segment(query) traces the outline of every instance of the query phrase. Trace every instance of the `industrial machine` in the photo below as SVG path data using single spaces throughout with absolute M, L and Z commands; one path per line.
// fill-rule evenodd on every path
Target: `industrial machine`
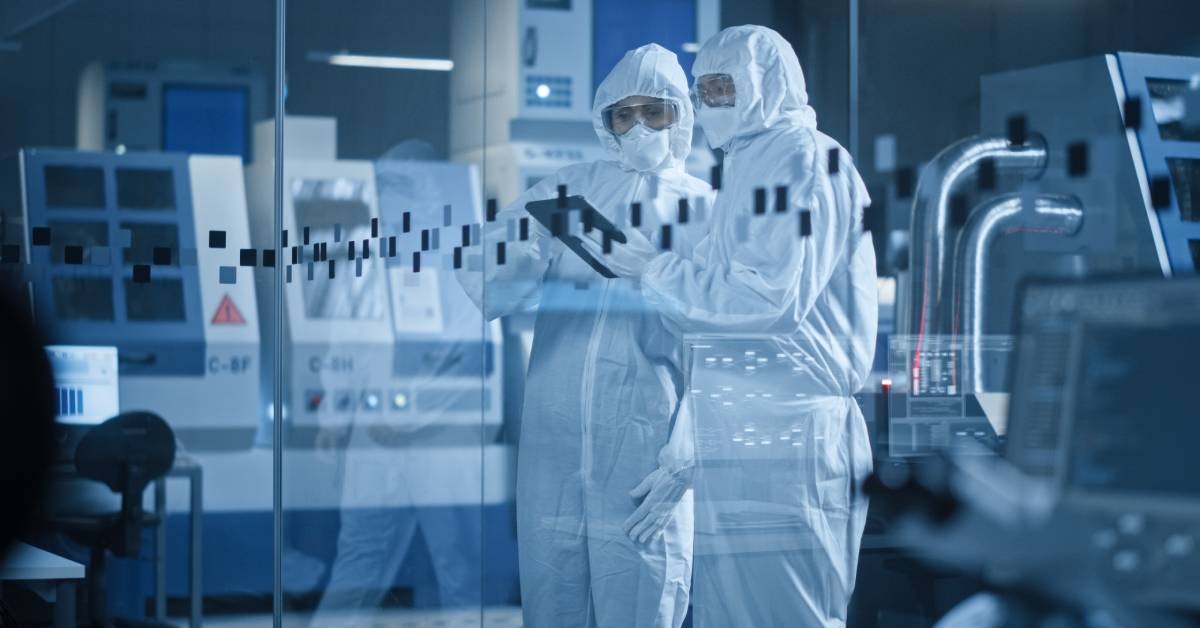
M 121 410 L 148 409 L 166 417 L 188 451 L 236 451 L 250 448 L 257 425 L 259 352 L 258 312 L 252 282 L 246 273 L 239 282 L 237 249 L 250 247 L 240 158 L 169 153 L 94 153 L 65 150 L 25 149 L 9 167 L 18 175 L 20 205 L 6 206 L 5 221 L 10 227 L 5 241 L 18 246 L 38 318 L 51 327 L 56 342 L 74 345 L 108 345 L 118 347 Z
M 512 564 L 513 540 L 504 535 L 512 504 L 511 450 L 500 437 L 503 415 L 501 337 L 498 322 L 487 323 L 454 278 L 452 249 L 462 244 L 463 227 L 476 238 L 483 216 L 475 167 L 457 163 L 384 159 L 377 162 L 337 160 L 335 123 L 332 119 L 287 117 L 284 124 L 283 230 L 288 240 L 281 256 L 284 295 L 280 321 L 264 321 L 263 334 L 273 334 L 273 324 L 284 324 L 284 489 L 284 505 L 289 521 L 307 530 L 329 530 L 329 511 L 338 511 L 343 522 L 386 509 L 395 535 L 420 525 L 427 543 L 439 558 L 437 583 L 411 582 L 422 605 L 426 589 L 448 585 L 479 569 L 482 560 L 463 539 L 490 538 L 484 549 L 500 564 Z M 245 170 L 257 242 L 274 237 L 272 160 L 265 157 Z M 303 547 L 286 539 L 285 556 L 301 565 L 285 583 L 287 590 L 313 590 L 323 573 L 338 574 L 340 553 L 327 558 L 320 552 L 302 558 Z M 256 126 L 256 144 L 266 148 L 273 144 L 274 121 Z M 372 550 L 394 552 L 395 564 L 407 564 L 411 543 Z M 246 509 L 269 512 L 270 494 L 262 493 Z M 442 589 L 441 596 L 461 602 L 464 592 Z M 497 591 L 517 575 L 494 575 Z M 264 309 L 275 297 L 264 289 L 259 296 Z M 380 572 L 381 580 L 405 576 Z M 263 378 L 263 390 L 270 390 L 270 378 Z
M 874 508 L 895 517 L 894 540 L 921 560 L 983 580 L 992 604 L 963 604 L 976 612 L 950 613 L 940 626 L 995 625 L 1002 615 L 1033 626 L 1049 615 L 1062 625 L 1092 625 L 1084 618 L 1105 617 L 1105 623 L 1127 626 L 1192 626 L 1200 603 L 1195 583 L 1200 574 L 1196 540 L 1200 532 L 1200 485 L 1191 471 L 1197 427 L 1189 367 L 1200 348 L 1200 280 L 1173 278 L 1033 281 L 1025 287 L 1016 312 L 1020 334 L 1016 349 L 1009 435 L 1003 458 L 952 454 L 934 459 L 883 464 L 865 486 Z
M 251 67 L 214 65 L 180 61 L 146 63 L 97 61 L 87 65 L 80 75 L 77 106 L 77 149 L 96 151 L 174 151 L 191 153 L 237 155 L 247 162 L 252 161 L 251 124 L 265 117 L 266 105 L 265 82 L 261 74 Z
M 908 290 L 901 293 L 899 328 L 909 336 L 892 338 L 892 380 L 887 431 L 891 455 L 914 455 L 972 440 L 995 444 L 1002 438 L 989 414 L 1003 413 L 1008 394 L 1008 361 L 1002 341 L 988 348 L 988 337 L 1011 336 L 1017 286 L 1031 276 L 1077 277 L 1116 274 L 1192 275 L 1200 261 L 1200 218 L 1192 204 L 1200 145 L 1193 142 L 1200 119 L 1200 106 L 1192 105 L 1192 77 L 1200 72 L 1200 59 L 1122 53 L 986 76 L 981 79 L 981 134 L 945 148 L 923 171 L 913 202 Z
M 1045 282 L 1029 285 L 1018 311 L 1020 329 L 1019 360 L 1013 391 L 1013 429 L 1008 441 L 1007 458 L 1026 475 L 1050 480 L 1063 509 L 1081 518 L 1082 536 L 1092 541 L 1097 573 L 1138 603 L 1159 608 L 1200 610 L 1200 597 L 1194 584 L 1200 576 L 1200 554 L 1195 546 L 1200 534 L 1200 482 L 1190 470 L 1195 439 L 1200 433 L 1189 367 L 1200 348 L 1200 282 L 1194 278 L 1150 281 Z
M 256 242 L 273 242 L 276 228 L 289 234 L 279 262 L 284 266 L 284 302 L 280 304 L 281 320 L 263 319 L 262 334 L 273 339 L 275 325 L 284 325 L 284 414 L 291 446 L 310 445 L 320 427 L 345 427 L 358 420 L 382 417 L 392 355 L 393 335 L 382 256 L 378 244 L 379 216 L 373 166 L 368 161 L 337 161 L 332 143 L 319 152 L 286 155 L 284 161 L 284 220 L 277 228 L 274 219 L 274 176 L 272 159 L 260 159 L 246 169 L 246 183 L 252 211 L 251 228 Z M 274 142 L 274 121 L 265 121 L 255 127 L 255 143 L 267 155 Z M 284 128 L 299 136 L 321 120 L 289 119 Z M 258 296 L 264 310 L 275 300 L 272 291 L 260 290 Z M 263 388 L 268 389 L 271 381 L 264 377 Z M 374 238 L 374 254 L 369 249 Z
M 566 165 L 606 158 L 592 128 L 591 111 L 595 87 L 627 50 L 653 41 L 677 52 L 686 72 L 700 43 L 718 30 L 720 7 L 719 0 L 676 1 L 508 0 L 485 3 L 460 0 L 453 5 L 452 52 L 456 70 L 451 76 L 451 128 L 450 151 L 453 159 L 476 164 L 484 172 L 483 192 L 504 206 L 533 184 Z M 693 173 L 706 179 L 714 162 L 708 150 L 695 150 L 687 168 Z M 696 146 L 704 145 L 697 134 Z
M 397 234 L 397 248 L 408 255 L 386 258 L 386 272 L 396 341 L 393 362 L 394 383 L 388 388 L 388 409 L 400 424 L 415 422 L 474 427 L 485 426 L 493 437 L 483 440 L 490 443 L 502 420 L 500 341 L 499 321 L 485 322 L 477 306 L 471 302 L 453 276 L 453 248 L 463 246 L 463 231 L 479 240 L 477 225 L 483 220 L 478 194 L 479 182 L 474 166 L 449 162 L 382 160 L 375 163 L 383 232 Z M 414 270 L 412 254 L 422 253 L 419 273 Z

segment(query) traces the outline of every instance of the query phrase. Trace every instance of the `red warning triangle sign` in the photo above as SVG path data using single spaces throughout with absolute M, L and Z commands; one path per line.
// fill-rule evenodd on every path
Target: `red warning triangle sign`
M 229 295 L 225 294 L 219 304 L 211 321 L 213 325 L 221 324 L 234 325 L 243 325 L 247 323 Z

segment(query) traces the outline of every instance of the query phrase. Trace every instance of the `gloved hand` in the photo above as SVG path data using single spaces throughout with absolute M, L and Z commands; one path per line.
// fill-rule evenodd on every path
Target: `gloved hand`
M 623 244 L 615 241 L 611 242 L 611 253 L 604 253 L 602 242 L 602 232 L 597 228 L 579 238 L 582 245 L 588 252 L 619 276 L 625 278 L 637 278 L 642 275 L 647 264 L 661 252 L 637 229 L 625 229 L 627 242 Z
M 659 467 L 646 476 L 629 494 L 634 499 L 643 498 L 640 504 L 632 515 L 625 520 L 623 528 L 628 537 L 636 543 L 645 544 L 660 536 L 673 515 L 674 509 L 689 487 L 691 480 L 690 468 L 674 471 Z

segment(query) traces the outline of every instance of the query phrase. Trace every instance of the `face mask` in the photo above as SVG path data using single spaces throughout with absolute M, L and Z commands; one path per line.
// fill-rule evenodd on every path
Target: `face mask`
M 716 149 L 726 145 L 732 138 L 737 126 L 736 108 L 726 107 L 713 108 L 701 105 L 696 114 L 697 120 L 702 128 L 708 144 L 711 148 Z
M 622 162 L 634 169 L 640 171 L 649 171 L 662 164 L 667 158 L 670 152 L 670 140 L 668 132 L 652 130 L 639 123 L 624 135 L 618 137 Z

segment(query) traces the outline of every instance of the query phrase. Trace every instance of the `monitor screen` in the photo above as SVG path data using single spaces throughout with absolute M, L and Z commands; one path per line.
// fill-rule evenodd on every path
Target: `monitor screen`
M 1200 480 L 1182 469 L 1194 457 L 1192 444 L 1200 435 L 1200 413 L 1193 394 L 1196 355 L 1200 355 L 1200 282 L 1193 278 L 1170 279 L 1034 282 L 1025 290 L 1020 309 L 1021 325 L 1010 410 L 1007 450 L 1009 460 L 1027 474 L 1055 480 L 1065 491 L 1076 494 L 1197 499 L 1200 495 Z
M 83 346 L 51 345 L 46 347 L 55 379 L 57 414 L 59 423 L 78 425 L 96 425 L 118 414 L 119 410 L 117 348 L 109 346 Z
M 1078 345 L 1079 354 L 1071 388 L 1074 425 L 1070 428 L 1067 485 L 1077 490 L 1101 493 L 1158 494 L 1165 497 L 1200 498 L 1200 475 L 1185 468 L 1194 457 L 1195 443 L 1200 442 L 1200 408 L 1195 401 L 1195 362 L 1200 353 L 1200 322 L 1167 326 L 1084 325 Z
M 236 155 L 249 162 L 250 143 L 249 96 L 247 88 L 242 86 L 196 85 L 167 84 L 163 88 L 163 150 L 203 154 Z

